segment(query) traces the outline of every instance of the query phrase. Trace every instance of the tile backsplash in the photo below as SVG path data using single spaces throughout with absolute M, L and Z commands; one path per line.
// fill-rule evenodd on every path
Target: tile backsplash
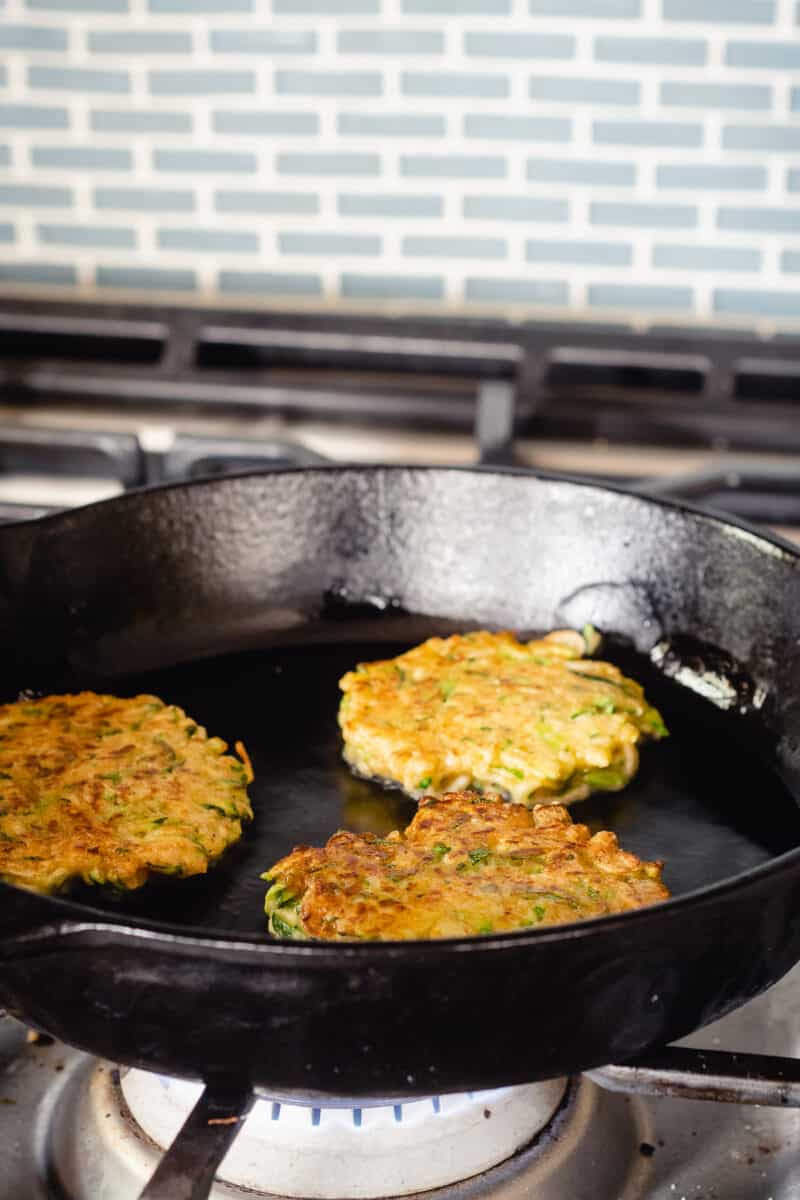
M 465 312 L 747 326 L 763 330 L 800 327 L 800 0 L 215 0 L 8 0 L 0 12 L 0 287 L 2 291 L 99 297 L 158 295 L 193 302 Z

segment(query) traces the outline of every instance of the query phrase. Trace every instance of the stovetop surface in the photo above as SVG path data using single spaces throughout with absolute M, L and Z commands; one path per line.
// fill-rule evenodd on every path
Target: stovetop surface
M 608 1122 L 606 1107 L 617 1108 L 609 1128 L 622 1131 L 624 1145 L 603 1146 L 602 1156 L 624 1155 L 628 1161 L 623 1191 L 608 1196 L 601 1189 L 602 1170 L 589 1160 L 583 1135 L 565 1138 L 564 1149 L 584 1159 L 579 1172 L 571 1174 L 568 1194 L 550 1191 L 556 1169 L 552 1165 L 544 1175 L 531 1168 L 515 1176 L 509 1168 L 426 1194 L 432 1200 L 539 1200 L 540 1194 L 555 1200 L 797 1200 L 800 1195 L 800 1121 L 797 1110 L 662 1098 L 619 1097 L 602 1091 L 586 1081 L 581 1086 L 591 1089 L 590 1120 Z M 80 1090 L 99 1065 L 111 1073 L 114 1064 L 102 1064 L 58 1043 L 28 1043 L 25 1028 L 8 1017 L 0 1023 L 0 1135 L 3 1167 L 0 1177 L 0 1200 L 134 1200 L 137 1192 L 115 1163 L 114 1154 L 94 1159 L 90 1166 L 97 1193 L 90 1196 L 66 1190 L 56 1180 L 59 1139 L 57 1101 L 66 1089 Z M 773 988 L 734 1013 L 694 1034 L 683 1043 L 709 1048 L 793 1055 L 800 1053 L 800 965 Z M 215 1200 L 245 1195 L 240 1190 L 216 1185 Z M 73 1154 L 90 1153 L 88 1140 L 84 1148 L 75 1144 Z M 632 1110 L 621 1118 L 620 1106 Z

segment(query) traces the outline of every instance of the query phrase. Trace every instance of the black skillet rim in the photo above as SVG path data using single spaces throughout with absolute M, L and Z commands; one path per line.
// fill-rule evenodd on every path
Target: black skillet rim
M 15 943 L 31 942 L 31 949 L 43 934 L 103 935 L 133 937 L 154 944 L 168 944 L 171 948 L 251 955 L 262 961 L 277 954 L 284 961 L 296 956 L 308 960 L 312 955 L 317 966 L 335 966 L 344 958 L 357 961 L 427 958 L 440 952 L 492 951 L 591 936 L 593 929 L 608 932 L 636 921 L 646 921 L 655 911 L 679 914 L 688 905 L 697 906 L 748 885 L 756 886 L 765 876 L 782 874 L 800 864 L 800 845 L 736 875 L 643 908 L 537 930 L 524 930 L 472 937 L 366 943 L 280 940 L 264 933 L 264 940 L 252 941 L 252 935 L 210 929 L 208 936 L 198 936 L 193 927 L 144 919 L 132 923 L 103 910 L 56 895 L 28 894 L 54 908 L 53 916 L 62 915 L 64 923 L 54 928 L 50 922 L 39 934 L 22 935 Z M 606 484 L 580 476 L 525 467 L 485 467 L 478 465 L 450 465 L 358 463 L 334 463 L 283 469 L 279 474 L 404 472 L 409 471 L 496 475 L 561 482 L 603 493 L 608 492 L 642 499 L 661 508 L 680 511 L 734 530 L 780 551 L 783 558 L 800 564 L 800 548 L 787 539 L 717 509 L 665 497 L 620 484 Z M 4 526 L 0 530 L 27 527 L 50 526 L 85 511 L 134 503 L 141 494 L 170 492 L 277 474 L 273 471 L 250 470 L 219 476 L 202 476 L 192 480 L 145 486 L 87 505 Z M 0 895 L 25 891 L 0 880 Z

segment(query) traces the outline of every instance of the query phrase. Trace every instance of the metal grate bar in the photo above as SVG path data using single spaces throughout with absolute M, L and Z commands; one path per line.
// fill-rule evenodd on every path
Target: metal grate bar
M 676 1097 L 739 1104 L 755 1104 L 773 1107 L 800 1107 L 800 1060 L 775 1056 L 733 1053 L 681 1047 L 666 1047 L 625 1065 L 601 1067 L 585 1073 L 598 1085 L 608 1090 L 630 1094 Z
M 140 1200 L 207 1200 L 218 1168 L 235 1138 L 255 1098 L 248 1085 L 217 1088 L 207 1086 L 172 1144 L 165 1153 L 155 1173 L 141 1194 Z

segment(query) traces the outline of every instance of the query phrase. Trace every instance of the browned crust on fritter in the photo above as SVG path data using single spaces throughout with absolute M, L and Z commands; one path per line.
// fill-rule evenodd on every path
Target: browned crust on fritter
M 666 899 L 669 894 L 661 879 L 661 863 L 643 861 L 619 847 L 615 834 L 606 831 L 591 835 L 585 825 L 573 824 L 565 807 L 552 805 L 529 808 L 470 793 L 450 793 L 440 798 L 426 797 L 405 833 L 394 832 L 385 838 L 339 831 L 321 848 L 298 847 L 268 872 L 270 887 L 266 906 L 271 930 L 281 936 L 339 940 L 366 939 L 391 940 L 462 936 L 550 925 L 634 909 Z
M 75 879 L 127 889 L 139 888 L 152 872 L 184 876 L 202 873 L 241 835 L 242 821 L 253 817 L 246 789 L 253 775 L 243 747 L 237 747 L 244 761 L 225 754 L 227 743 L 208 734 L 181 709 L 147 694 L 127 699 L 85 692 L 75 695 L 54 695 L 0 706 L 0 878 L 37 891 L 50 892 Z

